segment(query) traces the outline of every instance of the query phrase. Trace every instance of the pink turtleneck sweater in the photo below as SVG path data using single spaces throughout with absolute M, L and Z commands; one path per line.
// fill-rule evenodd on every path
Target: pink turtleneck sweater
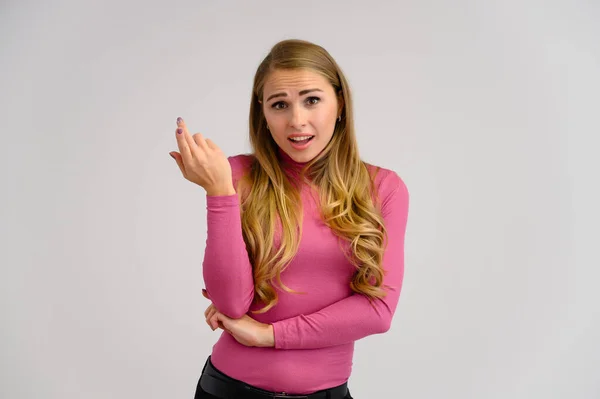
M 364 337 L 388 331 L 398 302 L 404 276 L 404 242 L 408 211 L 408 192 L 403 180 L 394 172 L 382 167 L 375 180 L 388 234 L 388 245 L 382 264 L 386 272 L 384 284 L 392 287 L 385 298 L 370 304 L 368 298 L 352 292 L 348 285 L 355 270 L 340 250 L 338 239 L 319 218 L 318 203 L 306 185 L 301 192 L 304 211 L 303 232 L 298 253 L 282 274 L 282 282 L 292 290 L 307 292 L 303 294 L 288 293 L 278 288 L 279 303 L 265 314 L 253 314 L 248 311 L 262 308 L 262 304 L 253 303 L 254 290 L 252 269 L 242 235 L 239 198 L 236 194 L 229 196 L 207 196 L 207 238 L 203 266 L 203 274 L 207 292 L 217 309 L 232 318 L 238 318 L 247 313 L 259 322 L 274 325 L 275 348 L 247 347 L 237 342 L 230 334 L 223 332 L 213 348 L 211 359 L 216 368 L 231 377 L 260 388 L 272 391 L 304 394 L 340 385 L 349 380 L 353 362 L 354 342 Z M 234 185 L 248 169 L 253 156 L 243 154 L 229 157 Z M 292 179 L 301 165 L 280 149 L 279 156 L 285 171 Z M 368 165 L 371 172 L 377 167 Z

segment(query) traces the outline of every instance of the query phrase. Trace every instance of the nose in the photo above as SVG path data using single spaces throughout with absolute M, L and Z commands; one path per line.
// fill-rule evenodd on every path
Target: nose
M 302 107 L 298 106 L 294 106 L 293 108 L 292 106 L 290 125 L 294 128 L 298 130 L 300 130 L 304 127 L 306 126 L 306 119 L 307 115 L 305 111 Z

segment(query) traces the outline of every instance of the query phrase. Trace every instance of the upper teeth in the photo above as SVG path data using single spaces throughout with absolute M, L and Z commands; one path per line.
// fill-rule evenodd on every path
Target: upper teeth
M 311 138 L 313 136 L 303 136 L 301 137 L 292 137 L 289 139 L 296 141 L 300 141 Z

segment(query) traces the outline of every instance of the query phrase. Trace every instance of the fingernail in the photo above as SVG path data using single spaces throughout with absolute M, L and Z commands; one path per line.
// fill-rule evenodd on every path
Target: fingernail
M 179 124 L 184 120 L 180 117 L 178 117 L 177 120 L 177 124 Z
M 172 158 L 176 160 L 176 159 L 173 154 L 169 154 Z
M 177 131 L 178 134 L 181 134 L 183 130 L 180 128 L 178 128 Z

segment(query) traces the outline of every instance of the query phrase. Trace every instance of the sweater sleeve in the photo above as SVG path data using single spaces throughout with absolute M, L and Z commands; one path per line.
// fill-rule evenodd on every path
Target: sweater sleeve
M 404 251 L 405 233 L 407 221 L 409 196 L 406 185 L 396 173 L 392 172 L 386 180 L 389 194 L 383 199 L 382 212 L 388 236 L 388 245 L 383 257 L 383 267 L 386 272 L 384 276 L 383 284 L 392 287 L 385 290 L 388 295 L 381 299 L 374 299 L 372 304 L 365 295 L 354 294 L 313 313 L 297 316 L 272 323 L 276 349 L 313 349 L 349 343 L 373 334 L 383 333 L 389 330 L 398 303 L 404 275 Z
M 203 276 L 206 290 L 213 304 L 225 315 L 232 318 L 239 318 L 248 312 L 254 296 L 254 285 L 252 268 L 242 233 L 240 206 L 238 194 L 227 196 L 206 196 L 207 216 L 207 236 L 203 264 Z M 244 165 L 242 156 L 228 157 L 231 165 L 234 188 L 243 170 Z

